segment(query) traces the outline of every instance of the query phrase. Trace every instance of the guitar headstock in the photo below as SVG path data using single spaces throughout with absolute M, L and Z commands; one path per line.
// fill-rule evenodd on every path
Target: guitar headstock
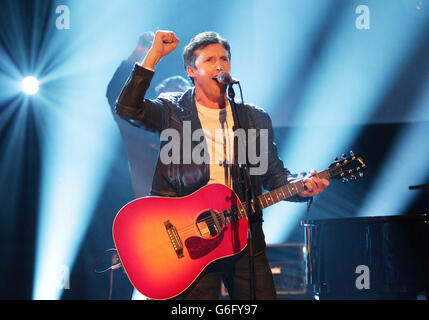
M 352 153 L 354 151 L 350 151 L 348 156 L 344 154 L 341 157 L 341 159 L 335 158 L 334 159 L 335 162 L 330 165 L 328 170 L 331 179 L 342 179 L 344 183 L 350 180 L 355 180 L 359 177 L 363 177 L 363 172 L 366 168 L 366 164 L 364 159 L 361 155 Z

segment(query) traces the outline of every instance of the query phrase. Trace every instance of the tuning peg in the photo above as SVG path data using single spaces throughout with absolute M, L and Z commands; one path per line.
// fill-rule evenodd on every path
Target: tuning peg
M 349 153 L 352 157 L 353 156 L 355 155 L 353 151 L 351 150 L 350 149 Z
M 359 172 L 359 176 L 362 177 L 363 177 L 364 173 L 363 172 Z
M 339 161 L 338 157 L 334 157 L 333 161 L 334 159 L 334 162 L 338 162 Z
M 357 177 L 355 175 L 351 175 L 350 179 L 353 180 L 357 180 Z
M 348 179 L 344 177 L 342 180 L 343 184 L 344 183 L 348 182 Z
M 344 154 L 342 154 L 341 157 L 342 159 L 346 159 L 346 155 Z

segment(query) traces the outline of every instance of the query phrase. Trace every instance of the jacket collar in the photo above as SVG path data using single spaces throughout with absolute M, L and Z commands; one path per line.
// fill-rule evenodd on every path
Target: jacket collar
M 196 111 L 195 98 L 194 100 L 195 92 L 195 87 L 193 87 L 189 89 L 180 97 L 178 101 L 178 105 L 185 110 L 189 112 L 191 112 Z
M 195 87 L 192 87 L 185 92 L 178 100 L 178 104 L 185 112 L 182 119 L 187 119 L 193 116 L 193 115 L 197 117 L 198 114 L 195 101 Z M 250 127 L 249 126 L 248 120 L 244 111 L 245 107 L 244 105 L 236 101 L 232 101 L 229 99 L 230 103 L 236 103 L 240 119 L 241 124 L 246 128 Z M 201 124 L 199 122 L 198 127 L 201 127 Z

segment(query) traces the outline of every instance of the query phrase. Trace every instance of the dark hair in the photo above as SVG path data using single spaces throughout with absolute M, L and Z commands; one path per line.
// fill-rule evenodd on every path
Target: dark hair
M 211 44 L 221 44 L 225 49 L 228 53 L 228 58 L 231 59 L 230 45 L 226 39 L 222 37 L 216 32 L 211 31 L 207 31 L 198 34 L 192 38 L 190 42 L 185 46 L 183 53 L 184 67 L 191 66 L 189 67 L 195 68 L 195 54 L 194 54 L 196 50 L 201 49 Z

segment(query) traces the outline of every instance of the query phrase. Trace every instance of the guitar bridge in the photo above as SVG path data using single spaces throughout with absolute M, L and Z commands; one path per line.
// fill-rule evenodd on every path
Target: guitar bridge
M 179 236 L 177 230 L 171 223 L 169 220 L 168 220 L 164 222 L 165 227 L 173 247 L 179 259 L 184 257 L 183 250 L 183 245 Z

